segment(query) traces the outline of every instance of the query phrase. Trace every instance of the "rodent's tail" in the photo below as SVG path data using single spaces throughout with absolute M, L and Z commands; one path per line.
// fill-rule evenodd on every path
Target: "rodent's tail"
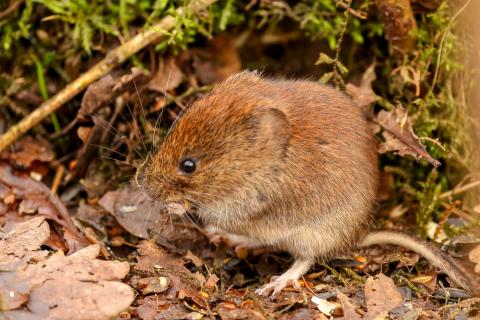
M 450 279 L 457 285 L 467 291 L 474 293 L 478 293 L 478 288 L 474 285 L 473 280 L 469 278 L 466 272 L 447 255 L 434 246 L 421 239 L 412 237 L 399 232 L 389 231 L 378 231 L 370 233 L 358 243 L 358 247 L 365 247 L 373 245 L 388 244 L 397 245 L 413 251 L 423 256 L 432 264 L 440 269 L 447 274 Z

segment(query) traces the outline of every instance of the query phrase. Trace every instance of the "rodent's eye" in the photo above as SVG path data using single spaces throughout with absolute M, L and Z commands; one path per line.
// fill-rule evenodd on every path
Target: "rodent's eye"
M 196 169 L 196 161 L 190 158 L 184 158 L 180 163 L 180 170 L 184 173 L 188 174 L 193 173 Z

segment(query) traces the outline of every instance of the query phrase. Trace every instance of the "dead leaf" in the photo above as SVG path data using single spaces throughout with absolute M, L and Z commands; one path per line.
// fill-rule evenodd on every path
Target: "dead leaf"
M 99 253 L 99 247 L 95 245 L 83 249 L 69 256 L 54 254 L 39 249 L 49 236 L 49 227 L 44 217 L 37 217 L 25 222 L 20 223 L 0 241 L 0 261 L 2 261 L 2 272 L 0 272 L 0 295 L 2 303 L 1 308 L 7 318 L 16 318 L 21 315 L 29 318 L 54 319 L 64 318 L 87 319 L 109 319 L 116 316 L 133 302 L 134 295 L 132 289 L 125 284 L 115 281 L 124 278 L 129 270 L 128 262 L 107 261 L 95 260 Z M 25 303 L 27 308 L 21 308 Z
M 157 246 L 152 241 L 141 241 L 138 247 L 137 265 L 134 270 L 143 275 L 147 274 L 151 276 L 167 276 L 171 281 L 171 285 L 166 293 L 169 299 L 178 298 L 181 300 L 191 301 L 203 309 L 207 309 L 207 303 L 205 299 L 200 293 L 200 289 L 205 282 L 205 279 L 199 272 L 193 273 L 183 265 L 187 263 L 182 259 L 174 257 L 163 249 Z
M 383 130 L 382 135 L 385 140 L 379 147 L 379 153 L 382 154 L 391 151 L 401 156 L 409 155 L 413 156 L 416 160 L 423 158 L 435 167 L 442 165 L 439 161 L 432 158 L 426 151 L 418 136 L 414 133 L 411 122 L 406 109 L 399 105 L 392 111 L 381 110 L 373 121 L 380 125 Z
M 197 250 L 206 246 L 208 240 L 198 229 L 193 223 L 188 223 L 188 219 L 173 215 L 166 214 L 160 205 L 151 201 L 137 188 L 133 185 L 129 185 L 124 188 L 114 191 L 108 192 L 100 199 L 99 204 L 109 213 L 113 215 L 119 224 L 129 232 L 138 237 L 146 239 L 155 237 L 159 243 L 173 251 L 185 253 L 182 250 Z
M 235 303 L 228 301 L 222 302 L 216 306 L 215 310 L 219 315 L 222 320 L 246 319 L 262 320 L 267 319 L 260 308 L 256 303 L 247 303 L 241 306 L 237 306 Z
M 365 314 L 364 319 L 386 319 L 389 311 L 397 307 L 403 303 L 402 297 L 394 283 L 393 280 L 381 273 L 373 277 L 369 277 L 366 282 L 364 290 L 368 313 Z
M 31 214 L 36 213 L 44 216 L 48 219 L 54 221 L 63 227 L 64 233 L 69 233 L 70 237 L 70 242 L 69 251 L 70 253 L 89 244 L 88 240 L 78 231 L 73 222 L 67 209 L 57 195 L 51 193 L 50 189 L 41 182 L 33 180 L 25 174 L 18 173 L 14 173 L 11 167 L 6 165 L 0 165 L 0 182 L 9 187 L 15 192 L 15 199 L 23 199 L 18 210 L 20 214 L 24 213 Z
M 162 213 L 162 208 L 157 206 L 151 201 L 138 189 L 130 185 L 126 186 L 128 187 L 115 191 L 109 191 L 102 197 L 98 203 L 108 212 L 114 216 L 119 224 L 129 232 L 137 237 L 145 239 L 151 238 L 152 234 L 160 229 L 169 222 L 168 217 Z
M 160 58 L 160 64 L 157 71 L 156 71 L 151 80 L 147 83 L 147 88 L 164 94 L 168 91 L 172 90 L 178 87 L 182 82 L 183 78 L 183 74 L 179 67 L 177 66 L 173 57 L 169 57 L 165 59 Z
M 325 299 L 320 298 L 316 296 L 312 296 L 311 300 L 316 306 L 320 312 L 327 316 L 331 316 L 335 310 L 337 306 L 337 304 L 329 301 Z
M 226 79 L 231 75 L 241 71 L 242 63 L 238 51 L 235 45 L 235 38 L 225 34 L 214 38 L 210 42 L 210 46 L 205 49 L 192 49 L 190 53 L 193 60 L 193 65 L 196 76 L 202 84 L 210 84 L 220 82 Z
M 363 318 L 355 311 L 356 307 L 351 303 L 349 298 L 344 294 L 340 292 L 337 292 L 337 297 L 341 304 L 343 312 L 343 318 L 346 320 L 359 320 Z
M 324 315 L 316 311 L 305 308 L 300 308 L 279 318 L 281 320 L 327 320 L 328 318 Z
M 13 165 L 18 166 L 25 168 L 29 168 L 34 161 L 47 162 L 51 162 L 55 157 L 51 144 L 46 140 L 40 137 L 33 138 L 30 136 L 26 136 L 26 137 L 13 144 L 11 149 L 7 149 L 0 154 L 0 158 L 9 160 Z
M 151 293 L 158 293 L 165 292 L 169 287 L 171 283 L 170 279 L 169 278 L 164 276 L 159 276 L 161 277 L 153 277 L 143 278 L 138 280 L 138 285 L 141 289 L 143 295 L 147 295 Z
M 93 130 L 93 128 L 91 127 L 84 127 L 80 126 L 77 130 L 77 135 L 83 143 L 84 144 L 88 143 L 88 141 L 90 137 Z
M 362 76 L 361 81 L 359 86 L 349 83 L 345 86 L 346 93 L 351 96 L 352 100 L 356 103 L 359 108 L 370 114 L 371 112 L 370 106 L 377 100 L 376 95 L 372 88 L 372 82 L 376 79 L 375 68 L 376 62 L 374 61 L 365 71 Z
M 115 100 L 116 97 L 127 91 L 131 91 L 135 90 L 135 85 L 138 85 L 147 81 L 149 77 L 142 69 L 133 67 L 129 73 L 121 75 L 117 73 L 110 73 L 92 84 L 88 87 L 82 99 L 81 105 L 76 117 L 79 119 L 84 119 L 95 113 L 101 108 L 111 103 Z

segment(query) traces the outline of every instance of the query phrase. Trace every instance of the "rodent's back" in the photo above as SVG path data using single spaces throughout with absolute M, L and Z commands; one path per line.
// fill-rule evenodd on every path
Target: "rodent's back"
M 330 87 L 307 81 L 289 81 L 244 79 L 240 77 L 227 85 L 230 90 L 236 85 L 236 94 L 243 95 L 248 98 L 251 92 L 270 98 L 278 109 L 285 113 L 291 127 L 291 134 L 277 181 L 265 185 L 271 201 L 262 214 L 251 217 L 245 221 L 234 221 L 231 232 L 242 233 L 296 254 L 322 256 L 326 257 L 350 248 L 367 228 L 376 194 L 378 178 L 376 143 L 365 116 L 360 109 L 344 94 Z
M 159 151 L 145 167 L 144 181 L 145 189 L 155 198 L 166 201 L 187 200 L 197 205 L 199 214 L 203 220 L 233 233 L 242 234 L 285 250 L 295 255 L 326 257 L 352 246 L 361 231 L 365 229 L 374 200 L 378 175 L 374 141 L 364 115 L 344 94 L 331 88 L 309 81 L 284 81 L 265 79 L 253 73 L 241 73 L 220 84 L 207 96 L 195 102 L 175 124 Z M 178 171 L 178 163 L 187 157 L 197 161 L 198 169 L 192 174 L 184 174 Z
M 348 249 L 367 228 L 375 200 L 378 181 L 378 166 L 375 140 L 367 122 L 366 115 L 344 94 L 330 87 L 307 81 L 279 81 L 272 83 L 277 100 L 283 103 L 278 105 L 286 114 L 292 126 L 292 132 L 285 166 L 290 173 L 291 183 L 290 189 L 299 188 L 292 197 L 307 198 L 312 202 L 295 212 L 306 225 L 313 226 L 311 232 L 322 236 L 321 243 L 330 238 L 331 244 L 313 250 L 323 250 L 325 255 L 333 254 L 337 251 Z

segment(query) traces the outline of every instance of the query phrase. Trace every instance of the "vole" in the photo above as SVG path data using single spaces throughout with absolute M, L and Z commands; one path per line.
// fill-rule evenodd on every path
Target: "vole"
M 370 131 L 365 115 L 349 98 L 338 90 L 309 81 L 279 80 L 267 79 L 255 72 L 243 72 L 232 76 L 212 90 L 210 94 L 194 102 L 174 124 L 156 153 L 137 171 L 139 186 L 153 199 L 169 204 L 186 204 L 197 208 L 197 214 L 205 223 L 265 245 L 289 252 L 296 259 L 290 269 L 256 291 L 260 295 L 276 294 L 286 286 L 294 284 L 315 262 L 318 257 L 329 258 L 352 248 L 377 244 L 395 244 L 417 252 L 443 271 L 459 286 L 471 291 L 469 280 L 450 258 L 425 242 L 400 233 L 383 231 L 364 234 L 368 229 L 376 196 L 379 175 L 375 139 Z

